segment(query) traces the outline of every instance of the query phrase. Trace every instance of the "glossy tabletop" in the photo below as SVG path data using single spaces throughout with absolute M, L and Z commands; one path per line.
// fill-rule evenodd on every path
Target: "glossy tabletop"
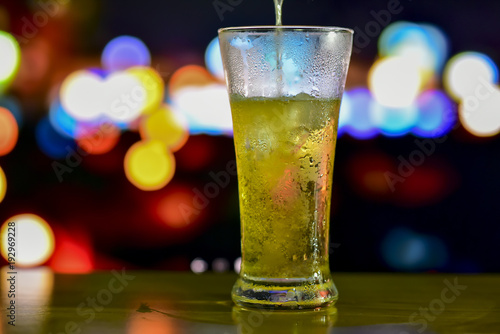
M 385 334 L 434 333 L 500 333 L 500 275 L 382 274 L 333 274 L 341 297 L 335 306 L 315 311 L 274 311 L 244 309 L 234 306 L 230 298 L 231 288 L 236 278 L 236 274 L 219 274 L 209 273 L 198 275 L 187 273 L 128 271 L 114 271 L 94 273 L 86 275 L 68 275 L 54 274 L 46 268 L 27 271 L 17 271 L 15 284 L 16 298 L 9 298 L 9 275 L 4 267 L 1 274 L 2 325 L 0 333 L 127 333 L 131 334 L 206 333 L 232 334 L 237 333 L 341 333 L 360 334 L 370 333 Z M 15 307 L 15 326 L 8 325 L 10 310 L 13 299 Z

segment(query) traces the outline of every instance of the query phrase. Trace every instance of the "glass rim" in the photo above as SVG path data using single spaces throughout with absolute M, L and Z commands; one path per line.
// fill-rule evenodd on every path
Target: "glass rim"
M 280 26 L 272 25 L 263 25 L 261 26 L 252 26 L 230 27 L 222 28 L 218 29 L 218 33 L 233 32 L 245 33 L 252 32 L 262 33 L 265 32 L 271 32 L 279 30 L 285 31 L 300 32 L 345 32 L 353 34 L 354 32 L 352 29 L 340 27 L 332 26 L 316 26 L 298 25 L 294 26 L 284 25 Z

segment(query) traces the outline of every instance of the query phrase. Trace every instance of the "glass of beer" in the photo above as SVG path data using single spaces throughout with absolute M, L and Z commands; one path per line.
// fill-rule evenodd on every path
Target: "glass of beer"
M 339 297 L 329 269 L 329 224 L 332 180 L 340 105 L 351 55 L 353 31 L 346 28 L 301 26 L 256 26 L 219 29 L 219 39 L 231 107 L 237 163 L 241 225 L 241 240 L 242 258 L 240 276 L 233 288 L 232 297 L 237 304 L 249 307 L 291 309 L 315 308 L 330 305 Z

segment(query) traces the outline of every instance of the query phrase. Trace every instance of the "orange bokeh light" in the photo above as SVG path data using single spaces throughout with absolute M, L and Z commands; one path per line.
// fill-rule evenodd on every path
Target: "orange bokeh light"
M 204 67 L 196 65 L 188 65 L 178 69 L 172 76 L 169 82 L 169 93 L 172 95 L 177 91 L 187 86 L 203 86 L 211 84 L 216 83 L 216 81 L 208 71 Z
M 90 154 L 98 155 L 107 153 L 113 149 L 119 141 L 120 135 L 120 130 L 115 125 L 111 124 L 103 124 L 99 127 L 90 129 L 91 130 L 84 131 L 84 134 L 80 136 L 77 140 L 78 145 L 84 150 Z
M 163 197 L 158 203 L 156 210 L 157 214 L 161 221 L 170 227 L 178 229 L 186 227 L 190 225 L 198 218 L 199 211 L 194 207 L 193 202 L 195 194 L 189 188 L 178 188 Z
M 15 146 L 17 142 L 19 132 L 17 123 L 13 115 L 6 109 L 0 106 L 0 156 L 6 155 L 12 151 Z

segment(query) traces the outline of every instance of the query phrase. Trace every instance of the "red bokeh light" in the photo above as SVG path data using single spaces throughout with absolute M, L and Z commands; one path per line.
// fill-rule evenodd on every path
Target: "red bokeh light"
M 57 273 L 77 274 L 88 273 L 94 269 L 93 260 L 93 252 L 90 245 L 84 239 L 86 238 L 74 238 L 69 236 L 66 232 L 58 231 L 56 234 L 56 246 L 55 251 L 49 263 L 50 267 Z
M 211 138 L 202 134 L 197 136 L 191 136 L 183 148 L 176 153 L 176 156 L 179 167 L 186 170 L 195 171 L 200 170 L 204 168 L 211 163 L 212 159 L 215 155 L 214 146 Z

